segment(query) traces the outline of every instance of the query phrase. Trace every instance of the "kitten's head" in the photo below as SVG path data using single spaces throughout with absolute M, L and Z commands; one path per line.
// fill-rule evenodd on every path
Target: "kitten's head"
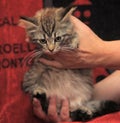
M 33 17 L 21 17 L 19 25 L 25 28 L 27 32 L 27 33 L 31 40 L 30 42 L 38 44 L 36 45 L 40 47 L 41 47 L 43 51 L 48 52 L 56 52 L 60 50 L 64 50 L 66 48 L 71 48 L 71 43 L 73 39 L 74 37 L 75 39 L 75 33 L 73 30 L 73 26 L 70 21 L 70 16 L 73 12 L 75 9 L 75 7 L 70 7 L 66 8 L 49 8 L 43 9 L 37 12 L 35 16 Z

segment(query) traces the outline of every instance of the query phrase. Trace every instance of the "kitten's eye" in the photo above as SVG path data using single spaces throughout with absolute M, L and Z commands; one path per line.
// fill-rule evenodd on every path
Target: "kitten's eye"
M 59 36 L 55 38 L 55 42 L 60 42 L 61 41 L 61 37 Z
M 40 43 L 45 44 L 48 42 L 44 39 L 40 39 L 40 41 L 39 39 Z

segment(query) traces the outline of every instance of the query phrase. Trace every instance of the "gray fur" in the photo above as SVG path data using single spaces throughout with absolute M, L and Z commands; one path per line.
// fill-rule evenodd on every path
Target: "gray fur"
M 56 95 L 57 97 L 58 103 L 57 101 L 58 113 L 60 109 L 60 101 L 66 98 L 68 98 L 70 102 L 70 110 L 71 112 L 76 110 L 79 109 L 84 111 L 91 115 L 95 112 L 100 109 L 101 105 L 101 101 L 94 101 L 93 96 L 93 86 L 92 75 L 91 70 L 87 69 L 59 69 L 44 65 L 38 61 L 36 59 L 34 63 L 34 64 L 26 74 L 25 73 L 23 85 L 24 91 L 29 92 L 31 95 L 46 93 L 48 99 L 51 95 Z M 72 13 L 74 9 L 73 8 L 68 10 L 68 12 L 64 13 L 65 9 L 61 8 L 55 9 L 57 8 L 49 8 L 38 11 L 36 14 L 31 20 L 35 22 L 27 21 L 30 19 L 22 19 L 21 22 L 23 22 L 27 25 L 26 28 L 27 33 L 30 37 L 32 39 L 31 42 L 33 42 L 42 49 L 38 49 L 38 51 L 33 54 L 34 57 L 39 56 L 45 51 L 54 53 L 59 51 L 62 50 L 71 51 L 69 50 L 77 49 L 78 44 L 79 46 L 79 41 L 77 35 L 69 18 Z M 41 39 L 45 39 L 46 43 L 40 43 Z M 60 41 L 56 39 L 57 37 L 61 37 Z

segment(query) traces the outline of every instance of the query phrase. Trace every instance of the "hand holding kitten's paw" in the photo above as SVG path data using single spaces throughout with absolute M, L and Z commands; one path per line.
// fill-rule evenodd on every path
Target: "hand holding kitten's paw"
M 40 101 L 35 98 L 33 100 L 33 109 L 34 113 L 42 122 L 49 123 L 49 122 L 52 123 L 56 123 L 62 121 L 62 122 L 69 121 L 70 121 L 69 112 L 69 104 L 67 100 L 64 100 L 62 103 L 61 111 L 59 115 L 58 116 L 56 109 L 57 111 L 56 106 L 56 99 L 57 98 L 53 97 L 51 99 L 50 97 L 48 109 L 48 113 L 46 114 L 42 109 L 42 105 L 41 107 Z

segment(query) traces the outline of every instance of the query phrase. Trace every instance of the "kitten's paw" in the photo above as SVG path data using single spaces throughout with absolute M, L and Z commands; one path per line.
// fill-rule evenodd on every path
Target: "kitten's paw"
M 35 93 L 37 94 L 33 95 L 33 98 L 36 98 L 40 100 L 41 105 L 44 112 L 47 113 L 48 107 L 48 101 L 45 93 L 39 94 L 40 93 Z
M 33 91 L 33 95 L 40 95 L 44 93 L 40 88 L 38 88 Z
M 41 94 L 37 93 L 32 95 L 34 96 L 32 97 L 34 97 L 42 101 L 47 99 L 46 96 L 46 94 L 44 93 Z
M 92 119 L 92 114 L 90 114 L 87 112 L 80 110 L 75 110 L 77 111 L 70 112 L 70 116 L 73 122 L 74 121 L 84 121 L 82 122 L 88 121 Z
M 40 102 L 43 110 L 46 114 L 47 113 L 48 107 L 48 102 L 47 97 L 45 93 L 42 89 L 38 87 L 39 88 L 36 88 L 33 92 L 33 97 L 37 98 Z
M 86 109 L 88 108 L 84 108 L 84 110 L 80 110 L 77 110 L 70 113 L 71 117 L 72 120 L 75 121 L 84 121 L 82 122 L 88 121 L 99 116 L 100 116 L 111 113 L 118 111 L 120 111 L 120 105 L 112 101 L 105 101 L 101 102 L 101 107 L 100 105 L 99 109 L 94 110 L 90 111 L 91 110 L 85 110 Z

